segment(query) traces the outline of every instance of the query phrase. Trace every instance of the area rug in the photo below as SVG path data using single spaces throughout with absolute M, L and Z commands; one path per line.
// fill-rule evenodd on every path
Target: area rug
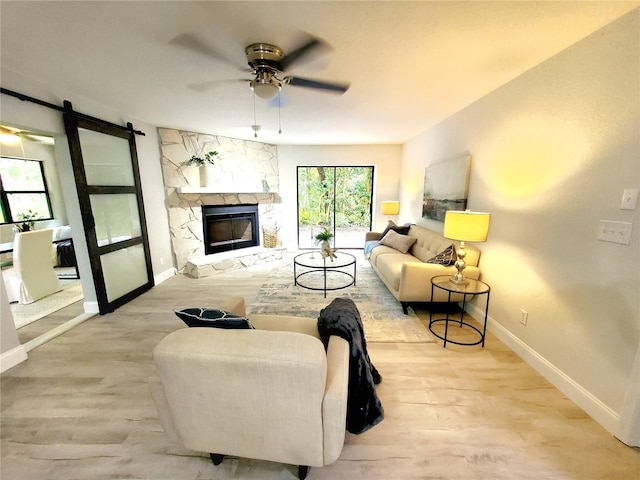
M 249 318 L 252 313 L 263 313 L 302 316 L 317 318 L 320 310 L 326 306 L 335 298 L 342 297 L 352 299 L 357 306 L 363 321 L 366 339 L 370 342 L 434 342 L 434 338 L 413 311 L 409 309 L 409 315 L 405 315 L 400 304 L 391 294 L 366 261 L 357 263 L 356 284 L 341 290 L 329 291 L 325 299 L 322 291 L 309 290 L 293 284 L 293 262 L 290 258 L 286 263 L 281 263 L 270 273 L 269 278 L 261 287 L 256 296 L 247 307 Z M 344 281 L 344 276 L 335 276 L 328 279 L 329 283 Z M 317 281 L 321 281 L 321 273 L 317 273 Z
M 83 299 L 82 287 L 79 280 L 60 280 L 63 286 L 63 290 L 54 294 L 50 295 L 30 304 L 22 305 L 15 303 L 11 304 L 11 308 L 16 328 L 20 328 L 76 302 Z

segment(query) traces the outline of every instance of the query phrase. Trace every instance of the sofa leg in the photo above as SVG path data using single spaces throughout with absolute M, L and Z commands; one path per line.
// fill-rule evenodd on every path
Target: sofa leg
M 298 465 L 298 476 L 299 480 L 305 480 L 309 470 L 309 466 L 300 465 L 299 467 Z
M 408 308 L 409 304 L 406 302 L 401 302 L 403 313 L 406 315 L 408 315 Z
M 219 465 L 222 461 L 224 457 L 224 455 L 218 454 L 210 453 L 210 457 L 214 465 Z

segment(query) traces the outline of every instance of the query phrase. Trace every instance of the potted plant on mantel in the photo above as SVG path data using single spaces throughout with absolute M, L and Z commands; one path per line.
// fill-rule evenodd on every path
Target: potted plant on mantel
M 336 257 L 335 252 L 331 248 L 329 242 L 334 236 L 332 232 L 331 232 L 325 227 L 321 232 L 315 235 L 316 245 L 321 244 L 321 254 L 323 258 L 329 257 L 331 261 Z
M 206 186 L 206 165 L 215 165 L 215 158 L 219 153 L 216 151 L 210 151 L 201 155 L 193 155 L 182 164 L 187 166 L 194 165 L 200 167 L 200 186 Z

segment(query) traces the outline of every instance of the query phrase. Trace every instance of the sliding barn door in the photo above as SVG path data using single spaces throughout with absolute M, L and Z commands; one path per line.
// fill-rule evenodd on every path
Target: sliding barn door
M 109 313 L 152 287 L 153 280 L 136 151 L 135 135 L 131 124 L 124 128 L 73 112 L 70 104 L 65 102 L 65 123 L 86 237 L 91 267 L 100 313 Z

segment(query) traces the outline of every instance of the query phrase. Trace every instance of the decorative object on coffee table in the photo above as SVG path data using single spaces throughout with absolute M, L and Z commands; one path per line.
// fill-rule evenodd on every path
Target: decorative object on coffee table
M 323 231 L 315 235 L 316 244 L 320 244 L 321 248 L 321 255 L 324 259 L 328 257 L 332 262 L 336 256 L 334 250 L 331 249 L 329 241 L 333 238 L 334 234 L 325 227 Z

